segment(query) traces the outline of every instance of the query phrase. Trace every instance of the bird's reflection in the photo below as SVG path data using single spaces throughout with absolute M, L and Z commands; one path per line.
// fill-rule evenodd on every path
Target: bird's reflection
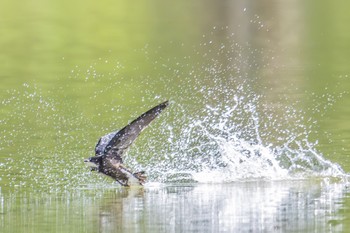
M 144 195 L 145 191 L 143 187 L 133 187 L 124 189 L 110 190 L 106 194 L 105 192 L 105 197 L 100 205 L 99 210 L 99 226 L 100 232 L 122 232 L 126 227 L 134 224 L 135 218 L 139 217 L 138 211 L 142 211 L 144 203 Z
M 314 229 L 319 230 L 331 228 L 341 229 L 341 225 L 331 226 L 330 222 L 337 222 L 340 217 L 336 211 L 340 208 L 337 202 L 342 196 L 342 188 L 335 185 L 323 188 L 322 184 L 315 182 L 246 182 L 231 184 L 214 184 L 170 185 L 154 188 L 146 187 L 123 189 L 106 193 L 99 208 L 99 226 L 100 232 L 222 232 L 269 232 L 304 231 L 308 229 Z

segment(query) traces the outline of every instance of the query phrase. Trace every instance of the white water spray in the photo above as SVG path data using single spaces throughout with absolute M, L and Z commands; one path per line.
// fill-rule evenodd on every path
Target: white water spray
M 302 125 L 295 125 L 294 129 L 276 128 L 275 132 L 281 132 L 277 141 L 269 140 L 271 136 L 268 127 L 257 107 L 260 103 L 260 97 L 250 98 L 235 95 L 231 102 L 215 107 L 207 105 L 203 108 L 203 112 L 187 119 L 182 118 L 172 126 L 167 128 L 167 134 L 172 135 L 169 141 L 173 149 L 170 153 L 164 150 L 165 156 L 161 160 L 154 158 L 147 173 L 156 174 L 155 179 L 165 182 L 212 182 L 216 183 L 262 179 L 266 180 L 301 179 L 328 177 L 336 177 L 342 179 L 347 176 L 339 165 L 328 160 L 316 149 L 316 143 L 309 142 L 306 127 Z M 278 121 L 272 115 L 264 118 L 273 121 Z M 175 127 L 182 126 L 180 131 L 175 134 Z M 282 136 L 285 131 L 289 132 L 288 136 L 284 138 Z M 298 114 L 292 117 L 303 117 Z

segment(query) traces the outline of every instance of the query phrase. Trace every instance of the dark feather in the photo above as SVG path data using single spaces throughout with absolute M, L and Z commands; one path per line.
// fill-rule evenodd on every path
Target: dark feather
M 95 152 L 96 156 L 101 155 L 103 155 L 106 147 L 111 140 L 118 132 L 119 131 L 115 131 L 113 132 L 108 134 L 101 137 L 98 142 L 95 148 Z
M 100 138 L 95 148 L 95 156 L 84 161 L 94 164 L 96 167 L 92 168 L 95 170 L 111 177 L 117 181 L 122 185 L 129 186 L 131 182 L 142 184 L 145 182 L 146 177 L 143 172 L 139 172 L 133 173 L 123 165 L 122 156 L 128 148 L 139 135 L 143 129 L 147 127 L 160 113 L 165 108 L 168 106 L 168 101 L 160 104 L 146 112 L 119 131 L 112 132 Z
M 100 143 L 100 148 L 104 147 L 104 150 L 103 155 L 109 157 L 113 157 L 120 158 L 128 148 L 145 128 L 160 114 L 162 110 L 168 106 L 168 101 L 160 104 L 146 112 L 119 131 L 115 133 L 112 137 L 113 133 L 107 135 L 100 139 L 100 140 L 104 142 Z M 105 140 L 108 140 L 111 136 L 111 139 L 105 147 Z

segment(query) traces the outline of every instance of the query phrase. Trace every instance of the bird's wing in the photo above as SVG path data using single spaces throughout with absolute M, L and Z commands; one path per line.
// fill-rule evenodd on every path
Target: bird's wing
M 164 109 L 168 106 L 168 101 L 166 101 L 144 113 L 115 134 L 104 148 L 104 153 L 103 151 L 104 156 L 111 157 L 121 158 L 122 155 L 139 135 L 143 129 L 151 123 L 161 112 Z
M 118 132 L 119 131 L 115 131 L 101 137 L 96 145 L 95 150 L 95 152 L 96 156 L 100 156 L 103 155 L 106 147 L 111 140 Z

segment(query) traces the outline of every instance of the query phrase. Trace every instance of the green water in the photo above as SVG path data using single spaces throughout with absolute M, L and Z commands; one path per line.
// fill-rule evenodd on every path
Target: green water
M 0 232 L 272 232 L 346 232 L 349 227 L 350 208 L 349 192 L 344 177 L 350 170 L 350 96 L 348 92 L 350 86 L 348 12 L 349 2 L 305 1 L 293 0 L 281 3 L 277 1 L 184 1 L 168 2 L 155 0 L 144 2 L 109 1 L 101 3 L 90 1 L 32 1 L 20 3 L 5 0 L 0 3 L 0 106 Z M 197 172 L 210 168 L 220 168 L 218 146 L 210 140 L 220 137 L 230 142 L 235 134 L 249 143 L 273 150 L 289 145 L 295 156 L 308 156 L 314 152 L 331 163 L 340 165 L 344 172 L 341 177 L 328 175 L 317 165 L 320 161 L 314 158 L 311 169 L 317 176 L 305 179 L 305 173 L 298 174 L 302 179 L 271 181 L 254 177 L 225 178 L 211 184 L 212 179 L 197 183 L 192 179 L 178 179 L 175 172 Z M 122 189 L 108 178 L 88 171 L 82 159 L 93 155 L 95 144 L 100 136 L 123 126 L 140 114 L 166 99 L 170 99 L 171 105 L 143 134 L 130 149 L 125 161 L 132 169 L 146 169 L 151 183 L 140 189 Z M 237 107 L 229 117 L 222 115 L 233 107 Z M 262 166 L 255 169 L 263 175 L 266 168 Z M 231 168 L 230 175 L 238 173 Z
M 110 187 L 101 190 L 93 189 L 87 190 L 83 189 L 59 194 L 25 193 L 17 197 L 13 196 L 6 201 L 5 211 L 0 218 L 5 232 L 66 232 L 70 231 L 79 232 L 274 232 L 317 231 L 315 232 L 340 231 L 345 228 L 341 224 L 344 216 L 340 213 L 342 204 L 336 201 L 342 194 L 337 191 L 337 187 L 329 186 L 330 190 L 326 191 L 321 186 L 306 182 L 248 182 L 231 184 L 199 185 L 154 186 L 146 188 L 118 189 Z M 325 192 L 330 194 L 326 197 L 322 196 Z

